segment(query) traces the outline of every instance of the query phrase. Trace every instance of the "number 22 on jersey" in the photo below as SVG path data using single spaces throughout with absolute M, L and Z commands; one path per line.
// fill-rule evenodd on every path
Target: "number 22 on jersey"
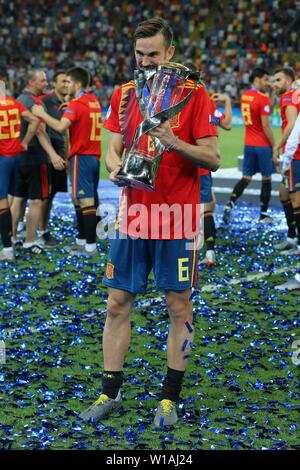
M 9 109 L 7 110 L 0 110 L 0 140 L 8 139 L 13 138 L 18 138 L 20 135 L 20 130 L 19 126 L 21 122 L 20 118 L 20 114 L 18 109 Z

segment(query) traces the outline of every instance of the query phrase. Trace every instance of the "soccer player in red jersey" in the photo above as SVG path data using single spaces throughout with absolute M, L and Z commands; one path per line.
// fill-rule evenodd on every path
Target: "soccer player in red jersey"
M 298 163 L 300 159 L 300 147 L 299 145 L 294 154 L 288 179 L 284 179 L 279 188 L 279 195 L 285 214 L 288 227 L 287 239 L 275 246 L 276 249 L 283 250 L 287 250 L 289 254 L 300 254 L 297 244 L 300 245 L 300 199 L 299 182 L 294 183 L 298 173 Z M 281 147 L 284 150 L 285 145 L 294 126 L 300 109 L 300 105 L 293 102 L 292 96 L 295 90 L 291 88 L 295 78 L 295 74 L 292 68 L 284 67 L 274 71 L 274 85 L 276 93 L 280 98 L 280 108 L 282 123 L 282 134 L 279 140 L 274 147 L 274 152 L 273 156 L 275 164 L 278 168 L 279 162 L 278 158 Z
M 272 160 L 272 150 L 274 143 L 274 138 L 269 119 L 272 112 L 271 107 L 270 99 L 265 93 L 270 87 L 269 75 L 267 71 L 261 68 L 256 68 L 251 73 L 250 78 L 251 88 L 242 94 L 240 102 L 242 115 L 245 127 L 245 140 L 243 170 L 243 175 L 240 181 L 235 185 L 230 198 L 224 210 L 223 217 L 223 222 L 228 225 L 232 209 L 236 201 L 242 194 L 251 181 L 254 174 L 260 172 L 262 176 L 262 184 L 260 198 L 261 209 L 259 222 L 266 224 L 272 221 L 267 212 L 271 194 L 271 178 L 274 166 Z
M 96 246 L 96 226 L 97 222 L 95 200 L 99 178 L 99 162 L 101 154 L 100 128 L 101 124 L 101 109 L 100 104 L 95 94 L 87 91 L 90 84 L 90 74 L 86 69 L 79 67 L 74 67 L 67 72 L 68 82 L 68 94 L 76 96 L 65 109 L 62 118 L 58 120 L 49 115 L 41 106 L 34 106 L 33 113 L 45 121 L 47 125 L 57 132 L 63 133 L 69 128 L 70 142 L 70 149 L 68 155 L 70 166 L 70 174 L 72 190 L 72 197 L 76 208 L 78 231 L 78 236 L 72 251 L 91 258 L 97 253 Z
M 153 268 L 158 289 L 165 292 L 171 324 L 167 344 L 168 371 L 164 381 L 154 422 L 156 426 L 175 424 L 177 420 L 176 403 L 178 399 L 194 333 L 191 294 L 191 289 L 197 269 L 196 246 L 189 251 L 186 244 L 196 238 L 199 216 L 200 191 L 198 165 L 214 171 L 219 167 L 219 158 L 215 131 L 209 122 L 210 104 L 208 95 L 204 87 L 199 85 L 190 100 L 177 116 L 163 123 L 151 131 L 145 143 L 151 149 L 153 135 L 169 150 L 163 153 L 156 181 L 156 188 L 153 192 L 127 187 L 123 191 L 120 207 L 117 237 L 112 242 L 104 282 L 109 288 L 107 315 L 103 336 L 104 370 L 102 382 L 102 393 L 99 399 L 79 416 L 85 420 L 92 419 L 96 421 L 108 415 L 120 402 L 120 390 L 123 380 L 123 366 L 130 339 L 130 317 L 137 293 L 146 293 L 148 275 Z M 123 85 L 115 91 L 111 99 L 111 106 L 104 124 L 110 132 L 106 163 L 112 181 L 119 185 L 118 173 L 122 164 L 122 153 L 130 149 L 137 128 L 143 120 L 137 100 L 133 81 Z M 139 24 L 134 35 L 134 48 L 137 67 L 144 70 L 170 60 L 174 54 L 173 33 L 167 22 L 160 18 L 152 18 Z M 143 90 L 143 101 L 147 103 L 152 81 L 148 81 Z M 164 217 L 156 219 L 162 208 L 174 208 L 174 212 L 165 211 Z M 193 85 L 188 80 L 182 98 L 189 93 Z M 187 217 L 181 209 L 191 208 Z
M 213 215 L 215 210 L 215 196 L 213 192 L 211 172 L 208 170 L 200 168 L 199 170 L 200 178 L 200 199 L 204 206 L 204 239 L 206 250 L 205 256 L 202 262 L 209 267 L 215 266 L 216 262 L 215 248 L 216 234 L 215 220 Z M 211 124 L 218 126 L 225 130 L 230 130 L 232 126 L 232 111 L 230 98 L 227 94 L 214 93 L 211 97 L 211 111 L 210 120 Z M 221 103 L 224 107 L 224 113 L 217 108 L 216 103 Z M 218 135 L 217 128 L 216 130 L 216 135 Z
M 12 231 L 12 217 L 8 199 L 8 194 L 14 195 L 15 191 L 16 178 L 16 174 L 19 163 L 20 155 L 25 149 L 26 151 L 29 143 L 35 134 L 39 125 L 39 120 L 19 102 L 11 97 L 0 96 L 0 232 L 3 244 L 3 248 L 0 252 L 0 261 L 12 261 L 14 258 L 14 252 L 11 239 Z M 20 135 L 21 119 L 25 119 L 29 124 L 25 135 L 21 142 Z

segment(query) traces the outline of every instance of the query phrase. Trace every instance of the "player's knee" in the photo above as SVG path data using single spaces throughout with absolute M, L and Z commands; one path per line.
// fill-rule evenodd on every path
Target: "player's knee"
M 242 178 L 245 182 L 245 183 L 249 184 L 252 180 L 252 176 L 243 176 L 243 178 Z
M 128 301 L 128 299 L 115 297 L 111 295 L 108 299 L 107 308 L 107 315 L 110 319 L 114 319 L 121 318 L 121 317 L 126 318 L 130 315 L 132 308 L 132 302 Z
M 43 206 L 44 200 L 40 199 L 32 199 L 30 203 L 30 207 L 33 208 L 41 208 Z
M 167 304 L 169 313 L 170 316 L 173 321 L 187 321 L 190 315 L 191 310 L 191 306 L 189 298 L 189 296 L 181 296 L 183 297 L 175 296 L 169 296 L 167 300 Z

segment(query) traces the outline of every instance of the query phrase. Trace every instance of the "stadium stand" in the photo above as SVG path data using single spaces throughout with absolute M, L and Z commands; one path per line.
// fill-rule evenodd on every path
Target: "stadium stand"
M 237 102 L 241 91 L 247 86 L 249 71 L 258 64 L 271 69 L 278 64 L 290 64 L 300 75 L 300 62 L 297 58 L 300 48 L 300 41 L 297 31 L 299 20 L 299 1 L 265 0 L 243 0 L 219 2 L 176 0 L 167 8 L 162 0 L 143 0 L 137 3 L 118 2 L 114 0 L 90 1 L 68 0 L 64 2 L 21 0 L 10 2 L 0 0 L 1 55 L 0 60 L 0 78 L 8 80 L 10 93 L 16 96 L 24 86 L 23 78 L 27 69 L 32 66 L 43 67 L 48 73 L 50 80 L 54 69 L 78 65 L 86 66 L 94 72 L 96 90 L 100 97 L 104 108 L 109 103 L 109 99 L 115 86 L 129 79 L 133 63 L 131 53 L 131 44 L 127 41 L 138 22 L 150 16 L 163 14 L 174 26 L 177 59 L 191 60 L 203 70 L 209 87 L 223 91 L 229 94 L 233 102 Z

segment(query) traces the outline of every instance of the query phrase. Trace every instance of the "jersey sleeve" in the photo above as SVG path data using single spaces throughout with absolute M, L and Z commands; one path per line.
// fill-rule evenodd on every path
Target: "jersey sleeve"
M 300 114 L 298 114 L 298 116 L 295 122 L 293 129 L 288 138 L 282 158 L 282 169 L 285 171 L 289 169 L 295 153 L 296 153 L 298 146 L 300 143 L 299 137 L 300 133 Z
M 71 101 L 68 105 L 66 109 L 64 111 L 62 116 L 62 120 L 63 118 L 67 119 L 73 123 L 73 122 L 77 121 L 78 118 L 77 107 L 76 101 Z
M 210 136 L 217 136 L 218 134 L 216 127 L 213 123 L 210 122 L 210 117 L 212 112 L 212 108 L 211 101 L 205 88 L 202 86 L 195 91 L 195 98 L 192 118 L 192 134 L 195 140 Z
M 121 92 L 120 88 L 119 88 L 112 94 L 110 105 L 105 118 L 103 125 L 103 127 L 113 132 L 121 133 L 121 131 L 119 119 L 119 111 Z
M 17 99 L 17 101 L 23 105 L 26 109 L 31 111 L 33 106 L 35 103 L 33 99 L 30 95 L 24 94 L 22 95 L 20 95 Z
M 292 94 L 290 93 L 282 97 L 280 106 L 282 109 L 288 107 L 288 106 L 292 106 L 298 109 L 297 104 L 294 103 L 292 99 Z
M 262 97 L 261 102 L 260 111 L 260 115 L 263 116 L 270 116 L 272 113 L 270 102 L 269 98 L 266 96 L 264 97 Z
M 28 108 L 23 105 L 20 101 L 16 100 L 16 104 L 21 114 L 26 111 L 28 111 Z

